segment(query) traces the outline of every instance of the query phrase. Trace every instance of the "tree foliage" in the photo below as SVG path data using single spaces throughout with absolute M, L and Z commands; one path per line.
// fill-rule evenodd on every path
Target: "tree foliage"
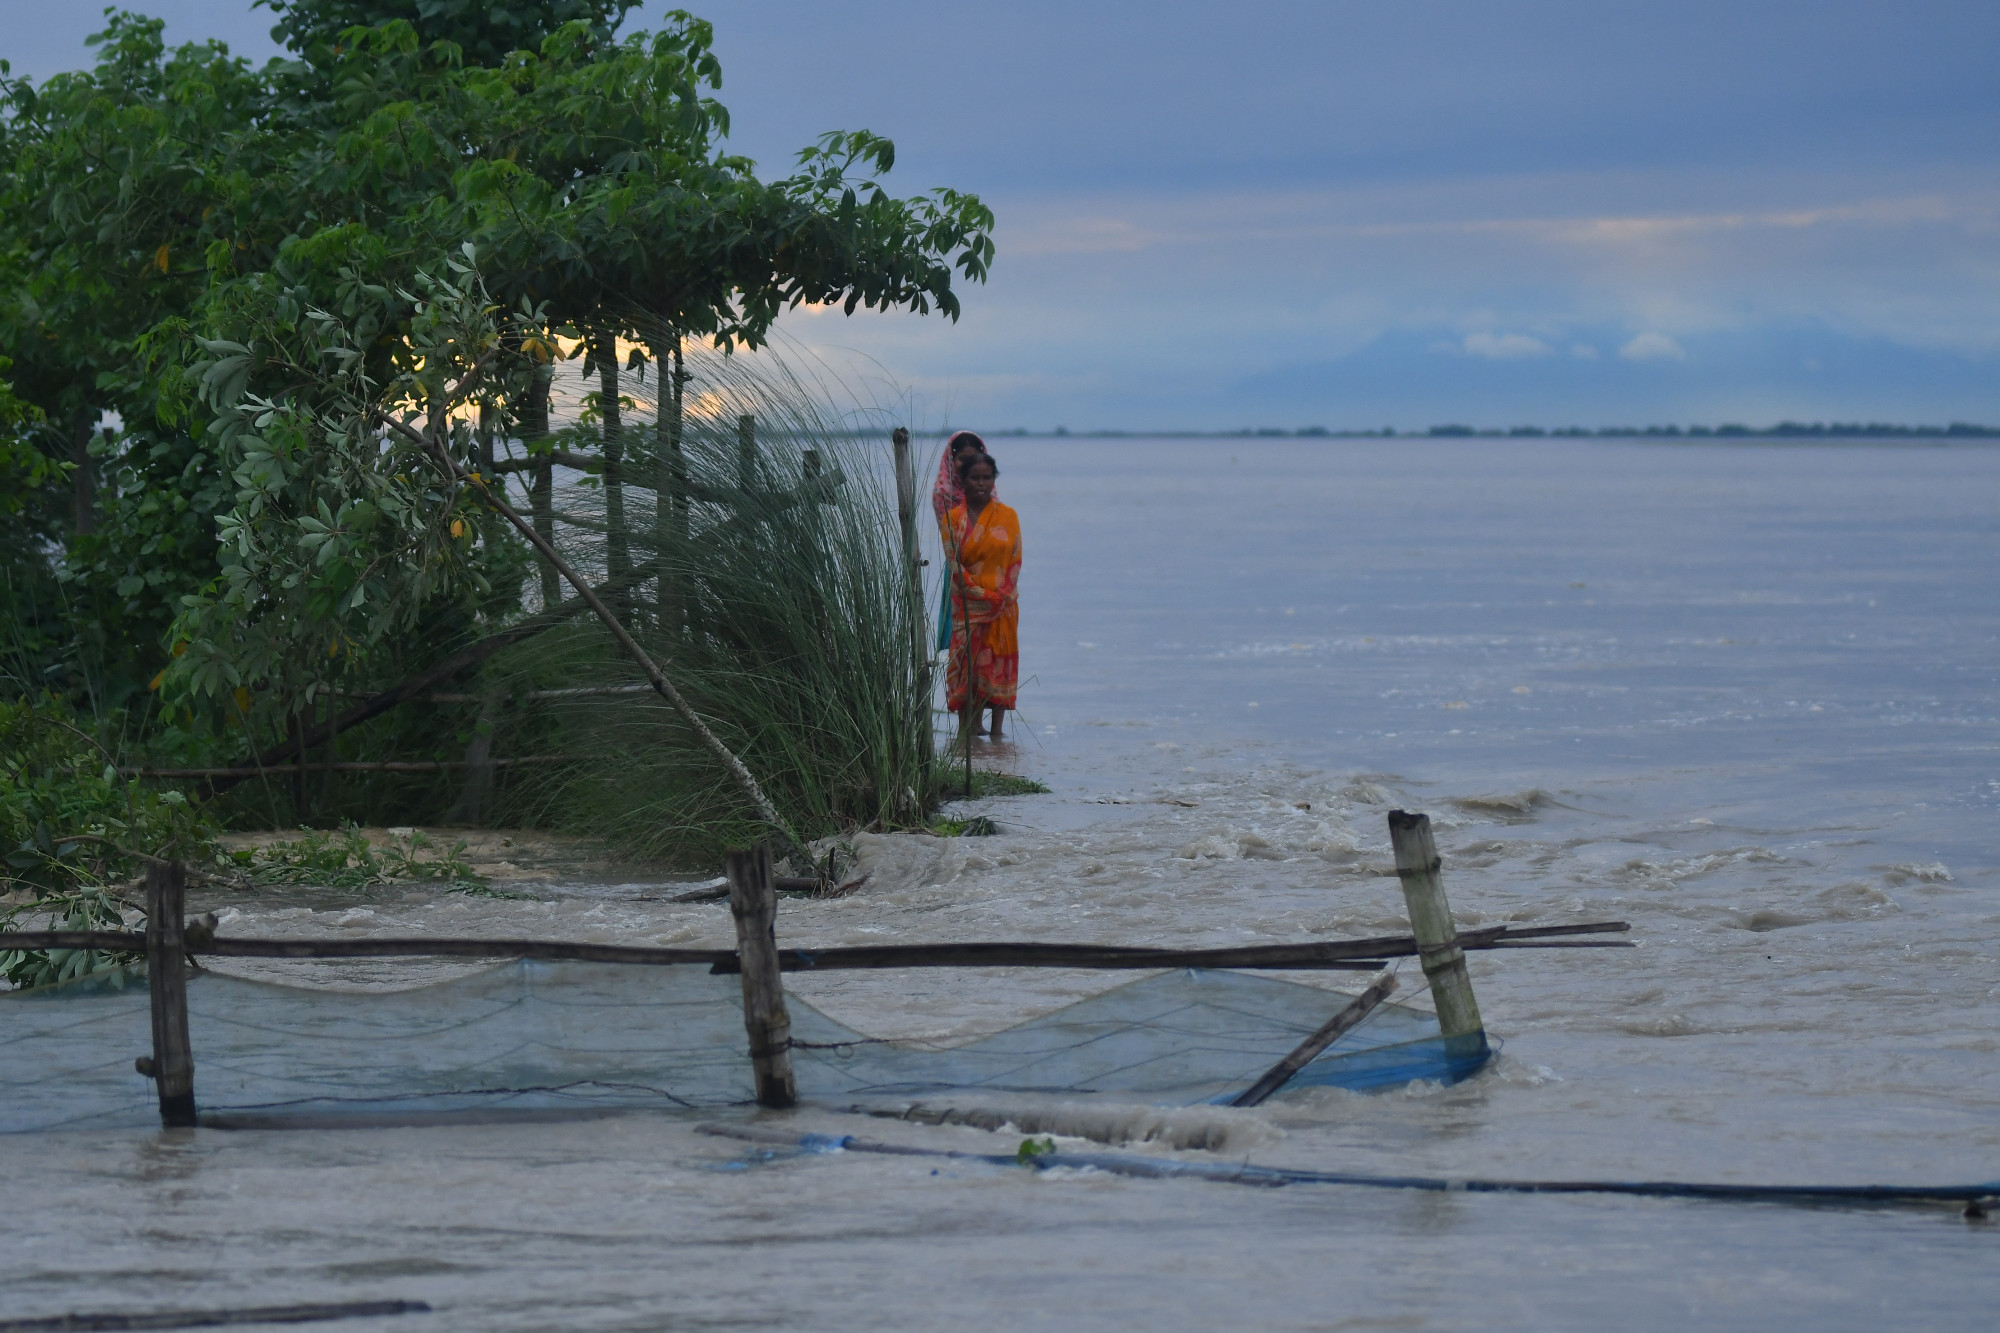
M 233 485 L 231 502 L 218 518 L 222 574 L 204 592 L 187 598 L 174 630 L 182 649 L 168 677 L 186 693 L 218 699 L 251 683 L 291 684 L 308 702 L 325 681 L 324 662 L 367 653 L 389 636 L 415 634 L 448 603 L 478 603 L 496 592 L 488 573 L 498 564 L 520 578 L 521 567 L 476 556 L 479 545 L 507 547 L 488 509 L 441 466 L 428 441 L 439 440 L 467 467 L 479 463 L 471 426 L 462 412 L 476 397 L 505 398 L 535 365 L 521 342 L 547 332 L 541 312 L 528 307 L 512 317 L 496 308 L 472 266 L 470 245 L 438 275 L 419 273 L 415 292 L 381 286 L 348 271 L 332 310 L 313 305 L 308 291 L 273 280 L 236 293 L 230 337 L 203 338 L 188 376 L 210 418 L 210 436 Z M 374 355 L 391 329 L 389 357 Z
M 329 64 L 345 44 L 345 35 L 354 28 L 378 28 L 400 21 L 421 32 L 427 41 L 450 43 L 466 63 L 488 65 L 502 63 L 511 52 L 537 50 L 549 36 L 571 23 L 583 23 L 594 42 L 609 43 L 626 14 L 639 5 L 639 0 L 371 0 L 257 0 L 260 7 L 274 11 L 280 18 L 271 31 L 272 39 L 319 65 Z
M 635 340 L 661 357 L 693 338 L 728 347 L 760 345 L 783 310 L 803 303 L 959 315 L 958 282 L 984 280 L 993 256 L 992 215 L 975 196 L 944 188 L 901 198 L 886 187 L 894 144 L 866 130 L 827 133 L 775 179 L 726 149 L 729 120 L 709 24 L 673 10 L 655 30 L 619 36 L 629 0 L 263 0 L 290 55 L 256 70 L 215 42 L 165 47 L 160 21 L 119 11 L 95 39 L 96 66 L 38 84 L 0 72 L 0 333 L 18 400 L 0 400 L 0 463 L 19 484 L 0 521 L 41 534 L 34 558 L 60 585 L 63 625 L 13 646 L 35 660 L 13 674 L 58 683 L 99 718 L 167 692 L 151 734 L 220 758 L 259 735 L 283 734 L 331 683 L 360 689 L 519 613 L 527 551 L 436 476 L 402 467 L 369 415 L 429 411 L 439 368 L 418 351 L 478 322 L 500 330 L 510 371 L 482 379 L 458 431 L 511 430 L 535 413 L 534 358 L 576 339 L 599 351 Z

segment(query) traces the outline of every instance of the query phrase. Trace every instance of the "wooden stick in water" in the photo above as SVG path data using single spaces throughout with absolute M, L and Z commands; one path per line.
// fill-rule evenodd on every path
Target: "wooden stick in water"
M 429 1312 L 433 1308 L 421 1300 L 375 1300 L 353 1302 L 317 1303 L 211 1310 L 135 1311 L 67 1314 L 42 1318 L 0 1320 L 0 1333 L 108 1333 L 115 1330 L 155 1330 L 244 1325 L 298 1324 Z
M 1393 810 L 1386 817 L 1421 965 L 1431 984 L 1441 1032 L 1453 1054 L 1483 1052 L 1486 1045 L 1483 1023 L 1465 964 L 1464 952 L 1441 881 L 1441 862 L 1434 844 L 1427 814 Z
M 1260 1105 L 1313 1060 L 1375 1010 L 1397 986 L 1393 973 L 1385 973 L 1229 1104 L 1234 1107 L 1254 1107 Z
M 183 916 L 185 908 L 185 874 L 179 861 L 153 861 L 147 871 L 148 920 L 145 935 L 151 1007 L 152 1053 L 149 1072 L 156 1082 L 162 1126 L 169 1128 L 193 1127 L 196 1123 L 192 1062 L 187 1013 L 186 968 L 183 944 Z
M 783 1109 L 795 1105 L 797 1097 L 790 1053 L 791 1037 L 775 939 L 776 893 L 768 849 L 760 845 L 750 851 L 731 851 L 726 858 L 731 910 L 737 930 L 744 1018 L 752 1060 L 758 1105 Z

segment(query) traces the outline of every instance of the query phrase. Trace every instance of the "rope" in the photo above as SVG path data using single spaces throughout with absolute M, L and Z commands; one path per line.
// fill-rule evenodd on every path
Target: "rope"
M 801 1135 L 709 1124 L 697 1126 L 699 1132 L 752 1142 L 779 1143 L 813 1153 L 848 1152 L 957 1159 L 1007 1166 L 1027 1165 L 1041 1171 L 1055 1167 L 1089 1167 L 1112 1174 L 1148 1178 L 1190 1178 L 1267 1187 L 1314 1184 L 1457 1193 L 1585 1193 L 1816 1206 L 1876 1206 L 1945 1202 L 1964 1203 L 1967 1217 L 1984 1217 L 1988 1208 L 2000 1203 L 2000 1181 L 1945 1185 L 1782 1185 L 1660 1181 L 1539 1181 L 1502 1179 L 1372 1175 L 1224 1164 L 1181 1162 L 1114 1153 L 981 1154 L 880 1143 L 847 1136 Z

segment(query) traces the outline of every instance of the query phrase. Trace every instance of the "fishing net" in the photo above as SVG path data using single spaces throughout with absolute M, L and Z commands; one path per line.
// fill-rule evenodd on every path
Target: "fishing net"
M 333 992 L 202 972 L 188 986 L 196 1098 L 206 1121 L 248 1123 L 468 1114 L 522 1115 L 724 1106 L 753 1100 L 739 979 L 700 968 L 516 961 L 444 982 L 395 991 Z M 865 1037 L 792 995 L 789 999 L 798 1090 L 804 1099 L 847 1104 L 959 1090 L 1109 1096 L 1178 1105 L 1228 1101 L 1345 1005 L 1349 996 L 1278 979 L 1223 971 L 1181 970 L 1142 977 L 997 1033 L 944 1049 Z M 114 976 L 60 987 L 0 995 L 0 1132 L 157 1124 L 153 1086 L 132 1064 L 151 1049 L 148 993 L 142 976 Z M 1300 1072 L 1288 1086 L 1366 1089 L 1425 1079 L 1452 1082 L 1479 1068 L 1487 1052 L 1448 1051 L 1433 1014 L 1387 1003 Z

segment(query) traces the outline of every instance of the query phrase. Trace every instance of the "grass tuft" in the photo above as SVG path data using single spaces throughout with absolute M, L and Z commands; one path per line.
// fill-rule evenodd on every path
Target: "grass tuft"
M 658 661 L 700 715 L 749 768 L 789 824 L 808 841 L 853 830 L 923 827 L 933 805 L 932 662 L 914 650 L 928 637 L 922 602 L 909 595 L 886 432 L 858 439 L 827 405 L 825 391 L 805 385 L 774 358 L 695 356 L 677 452 L 656 420 L 624 428 L 627 475 L 661 483 L 665 490 L 595 486 L 562 496 L 557 507 L 586 521 L 557 529 L 567 556 L 594 571 L 656 558 L 664 574 L 616 603 L 622 622 Z M 511 775 L 509 799 L 515 818 L 599 837 L 634 855 L 677 864 L 712 865 L 724 850 L 769 836 L 743 798 L 674 712 L 650 693 L 596 694 L 555 699 L 520 724 L 540 737 L 513 737 L 508 750 L 577 753 L 584 761 Z M 599 626 L 579 621 L 499 660 L 488 678 L 511 692 L 637 684 L 643 680 Z M 739 418 L 754 418 L 754 448 L 746 450 Z
M 976 815 L 965 819 L 942 819 L 934 821 L 928 830 L 939 837 L 973 837 L 996 836 L 1001 831 L 990 817 L 983 815 Z
M 492 889 L 463 857 L 468 845 L 463 839 L 447 850 L 437 850 L 421 830 L 392 831 L 393 842 L 378 851 L 357 828 L 312 833 L 296 840 L 276 842 L 262 848 L 241 850 L 229 858 L 258 885 L 295 885 L 356 890 L 397 882 L 441 882 L 448 890 L 489 897 L 516 896 Z
M 975 799 L 985 797 L 1050 794 L 1050 787 L 1033 779 L 1013 774 L 975 770 L 973 777 L 973 795 Z

